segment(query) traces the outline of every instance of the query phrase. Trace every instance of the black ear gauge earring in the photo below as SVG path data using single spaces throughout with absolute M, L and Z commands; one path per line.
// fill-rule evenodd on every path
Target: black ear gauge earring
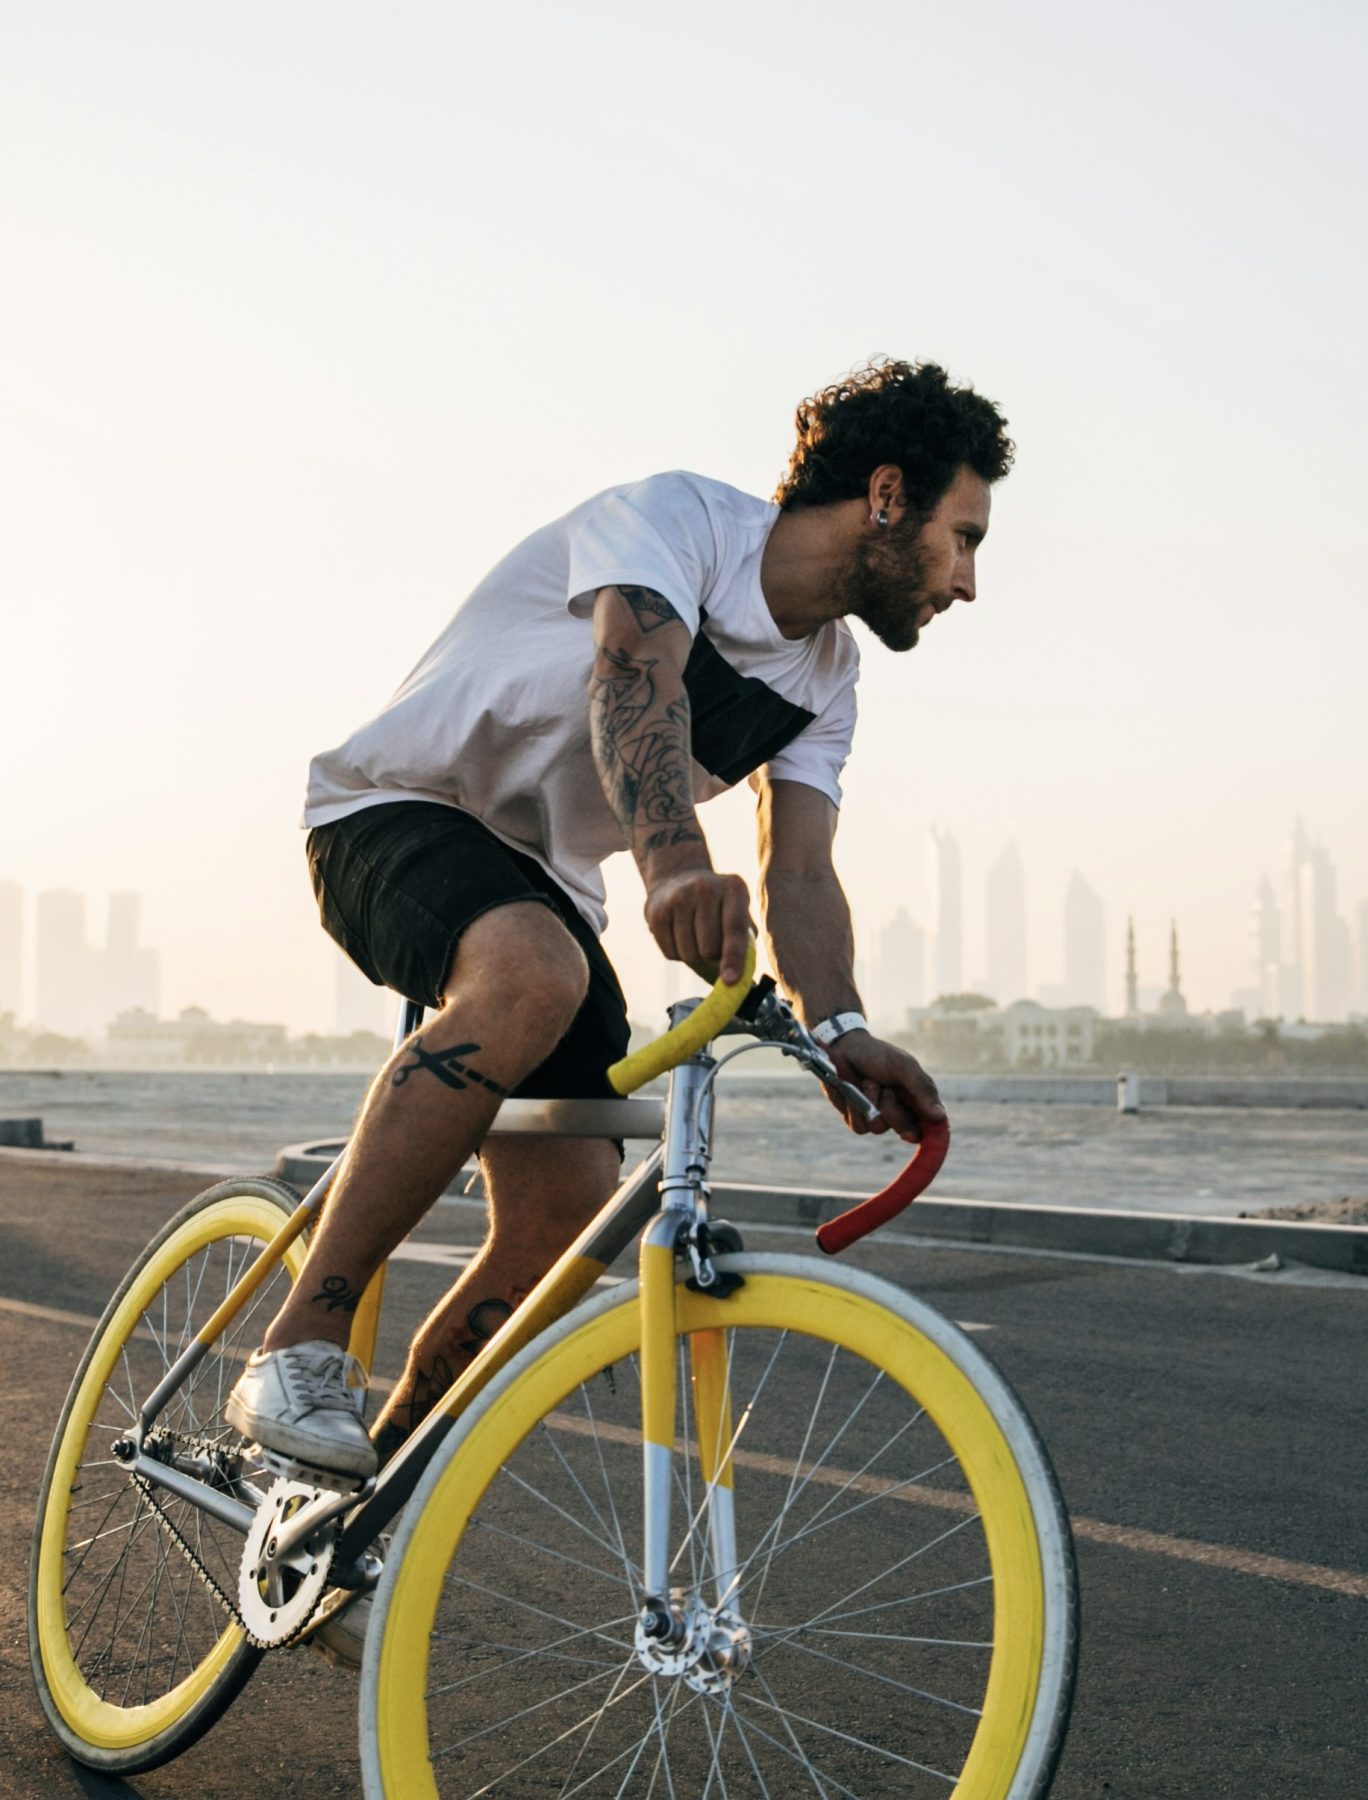
M 887 527 L 889 522 L 889 516 L 886 510 L 881 508 L 874 515 L 874 522 L 876 526 L 882 529 Z

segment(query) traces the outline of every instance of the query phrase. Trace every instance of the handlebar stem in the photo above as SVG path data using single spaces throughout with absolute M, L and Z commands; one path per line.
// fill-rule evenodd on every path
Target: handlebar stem
M 670 1071 L 666 1107 L 666 1159 L 659 1185 L 665 1209 L 693 1213 L 696 1196 L 707 1191 L 706 1178 L 709 1162 L 712 1109 L 711 1076 L 717 1066 L 713 1058 L 701 1052 Z

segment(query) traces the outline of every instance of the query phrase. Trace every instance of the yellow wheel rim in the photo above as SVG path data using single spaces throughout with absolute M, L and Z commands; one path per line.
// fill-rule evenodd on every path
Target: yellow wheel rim
M 788 1330 L 837 1344 L 883 1369 L 923 1406 L 966 1472 L 981 1518 L 994 1587 L 993 1655 L 979 1726 L 953 1794 L 955 1800 L 1004 1800 L 1022 1758 L 1036 1702 L 1045 1631 L 1044 1579 L 1030 1499 L 1010 1447 L 985 1401 L 948 1354 L 917 1328 L 863 1295 L 814 1279 L 748 1274 L 744 1287 L 723 1302 L 680 1288 L 677 1295 L 680 1331 L 755 1327 Z M 437 1790 L 427 1750 L 428 1649 L 447 1568 L 468 1521 L 509 1452 L 591 1372 L 629 1357 L 638 1344 L 639 1312 L 633 1301 L 598 1314 L 523 1372 L 477 1423 L 432 1490 L 394 1579 L 377 1672 L 376 1745 L 384 1793 L 409 1800 L 436 1800 Z
M 153 1297 L 180 1266 L 211 1243 L 237 1235 L 268 1242 L 283 1222 L 280 1208 L 263 1199 L 248 1195 L 227 1197 L 190 1218 L 149 1259 L 105 1329 L 73 1403 L 48 1492 L 39 1553 L 37 1623 L 42 1660 L 52 1699 L 69 1728 L 94 1748 L 119 1751 L 146 1742 L 178 1721 L 210 1690 L 244 1640 L 237 1625 L 226 1628 L 208 1655 L 177 1686 L 148 1704 L 123 1707 L 103 1699 L 88 1684 L 72 1652 L 67 1629 L 63 1565 L 71 1489 L 83 1456 L 90 1428 L 121 1350 Z M 284 1262 L 294 1280 L 303 1261 L 306 1247 L 298 1241 L 286 1253 Z

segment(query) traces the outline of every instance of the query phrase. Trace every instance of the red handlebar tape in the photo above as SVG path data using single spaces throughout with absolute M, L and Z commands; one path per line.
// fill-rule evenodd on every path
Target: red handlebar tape
M 895 1179 L 876 1195 L 821 1225 L 816 1232 L 816 1241 L 823 1252 L 834 1255 L 893 1218 L 902 1211 L 929 1186 L 944 1162 L 950 1143 L 950 1126 L 946 1121 L 927 1125 L 912 1159 Z

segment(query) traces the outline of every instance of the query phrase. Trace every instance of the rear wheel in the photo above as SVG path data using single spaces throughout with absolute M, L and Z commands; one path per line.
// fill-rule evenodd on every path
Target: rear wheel
M 407 1508 L 381 1585 L 363 1679 L 362 1754 L 368 1796 L 694 1795 L 958 1796 L 960 1800 L 1023 1800 L 1046 1793 L 1061 1744 L 1072 1692 L 1077 1628 L 1070 1531 L 1049 1462 L 1024 1412 L 997 1370 L 961 1332 L 910 1296 L 866 1274 L 791 1257 L 739 1255 L 721 1261 L 745 1283 L 725 1300 L 677 1290 L 681 1347 L 672 1577 L 686 1641 L 662 1650 L 639 1633 L 642 1502 L 636 1290 L 623 1288 L 569 1315 L 517 1358 L 450 1434 Z M 717 1496 L 701 1478 L 688 1349 L 693 1333 L 721 1334 L 732 1392 L 735 1537 L 708 1529 Z M 715 1545 L 736 1542 L 735 1568 L 714 1567 Z
M 149 1245 L 121 1284 L 85 1352 L 60 1418 L 41 1491 L 29 1587 L 29 1633 L 33 1668 L 43 1709 L 71 1755 L 92 1766 L 121 1775 L 152 1767 L 183 1751 L 216 1720 L 248 1679 L 259 1657 L 214 1593 L 235 1597 L 243 1540 L 235 1531 L 162 1488 L 150 1494 L 110 1453 L 162 1376 L 204 1327 L 233 1285 L 299 1204 L 293 1189 L 273 1180 L 242 1179 L 221 1183 L 185 1206 Z M 152 1452 L 249 1499 L 248 1484 L 266 1484 L 243 1464 L 241 1441 L 222 1418 L 228 1392 L 303 1261 L 305 1244 L 299 1239 L 167 1405 L 148 1441 Z

